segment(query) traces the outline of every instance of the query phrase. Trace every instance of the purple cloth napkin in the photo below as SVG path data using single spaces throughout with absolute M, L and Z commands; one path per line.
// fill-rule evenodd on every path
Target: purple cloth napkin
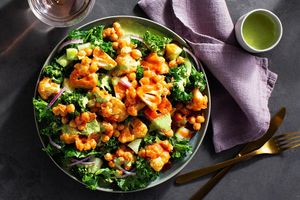
M 212 101 L 211 109 L 212 107 L 211 117 L 213 129 L 213 139 L 215 151 L 218 152 L 228 149 L 237 145 L 252 141 L 260 137 L 265 133 L 269 126 L 270 114 L 268 107 L 268 100 L 272 91 L 277 78 L 277 75 L 268 69 L 268 60 L 251 55 L 240 48 L 237 44 L 234 35 L 234 25 L 229 14 L 225 0 L 141 0 L 138 4 L 146 13 L 150 18 L 172 29 L 188 41 L 198 59 L 202 61 L 214 77 L 209 77 L 209 84 L 211 89 Z

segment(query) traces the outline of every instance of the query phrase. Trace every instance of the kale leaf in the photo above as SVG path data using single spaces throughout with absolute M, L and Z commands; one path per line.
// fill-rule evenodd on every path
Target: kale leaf
M 206 84 L 205 78 L 203 72 L 200 72 L 196 70 L 194 66 L 190 63 L 191 62 L 187 60 L 184 62 L 185 63 L 171 69 L 169 75 L 171 78 L 173 85 L 172 89 L 171 90 L 171 97 L 174 101 L 185 102 L 190 101 L 192 98 L 192 89 L 197 88 L 201 91 L 205 90 Z
M 57 121 L 53 121 L 48 124 L 47 125 L 45 128 L 41 129 L 41 134 L 44 135 L 49 136 L 53 135 L 57 135 L 60 134 L 62 127 L 61 121 L 59 120 L 55 120 Z
M 81 112 L 85 112 L 86 110 L 86 106 L 88 102 L 88 98 L 83 94 L 78 91 L 74 90 L 76 91 L 70 92 L 64 92 L 59 98 L 59 102 L 61 102 L 63 104 L 74 104 L 77 109 L 75 110 L 79 110 Z
M 166 44 L 170 43 L 173 40 L 170 38 L 164 37 L 158 36 L 160 35 L 153 34 L 148 31 L 147 30 L 143 36 L 144 41 L 146 45 L 151 51 L 151 52 L 155 52 L 159 55 L 162 56 L 164 52 Z
M 58 153 L 58 149 L 57 149 L 50 144 L 48 144 L 45 148 L 41 149 L 44 151 L 51 156 L 52 156 L 57 153 Z
M 52 112 L 51 108 L 47 106 L 48 104 L 47 102 L 41 99 L 35 99 L 34 97 L 33 102 L 33 104 L 37 115 L 36 116 L 38 122 L 47 121 L 52 122 L 50 121 L 55 121 L 55 117 Z
M 186 65 L 185 64 L 178 66 L 171 69 L 170 72 L 170 76 L 174 77 L 173 78 L 173 86 L 171 90 L 171 97 L 174 101 L 185 102 L 189 101 L 192 99 L 192 95 L 191 92 L 186 89 L 186 88 L 190 83 L 189 77 L 191 72 L 190 71 L 190 65 Z
M 159 172 L 157 172 L 151 168 L 150 164 L 148 163 L 146 159 L 139 157 L 138 156 L 136 163 L 136 172 L 135 170 L 136 175 L 129 176 L 125 178 L 120 179 L 116 179 L 117 183 L 117 184 L 122 190 L 126 191 L 133 190 L 146 187 L 150 182 L 155 180 L 159 175 Z
M 138 66 L 136 72 L 136 79 L 139 81 L 142 77 L 143 79 L 144 73 L 144 68 L 142 66 Z
M 43 72 L 43 76 L 45 76 L 51 78 L 53 82 L 57 83 L 59 84 L 63 82 L 63 67 L 59 65 L 55 62 L 53 62 L 48 65 L 44 67 Z
M 135 44 L 136 45 L 136 49 L 139 49 L 141 51 L 142 55 L 142 57 L 144 57 L 150 53 L 150 51 L 144 43 L 136 39 L 131 38 L 131 43 Z
M 112 81 L 110 76 L 105 74 L 101 74 L 99 77 L 98 83 L 97 86 L 111 93 L 112 92 L 112 88 L 111 85 Z
M 96 26 L 88 30 L 80 30 L 76 29 L 70 32 L 68 36 L 68 39 L 82 39 L 84 43 L 90 42 L 91 44 L 95 46 L 99 46 L 102 50 L 112 57 L 114 58 L 116 55 L 116 53 L 112 46 L 112 42 L 108 41 L 109 42 L 104 41 L 102 35 L 104 28 L 103 24 L 98 26 Z M 75 45 L 71 46 L 74 47 L 74 46 Z
M 202 72 L 197 71 L 193 65 L 190 78 L 190 82 L 194 88 L 199 88 L 200 91 L 203 91 L 205 89 L 206 85 L 205 76 L 204 78 L 204 73 Z
M 106 154 L 106 153 L 115 151 L 120 145 L 120 141 L 119 143 L 118 138 L 114 137 L 112 137 L 108 142 L 102 143 L 99 144 L 99 153 L 100 151 L 102 155 Z
M 73 158 L 71 157 L 82 158 L 87 157 L 91 155 L 95 155 L 100 154 L 100 153 L 94 150 L 90 151 L 79 151 L 72 147 L 73 148 L 67 147 L 66 146 L 63 150 L 64 154 L 64 157 L 67 158 Z
M 189 142 L 189 140 L 183 139 L 180 140 L 175 138 L 170 138 L 170 141 L 174 148 L 172 154 L 171 153 L 171 158 L 176 160 L 177 159 L 181 159 L 185 157 L 188 153 L 190 153 L 192 148 Z

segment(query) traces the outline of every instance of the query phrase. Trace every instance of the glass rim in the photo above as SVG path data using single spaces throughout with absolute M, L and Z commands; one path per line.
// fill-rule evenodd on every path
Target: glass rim
M 69 27 L 79 23 L 84 19 L 87 17 L 87 16 L 91 11 L 94 6 L 95 2 L 95 0 L 89 0 L 89 3 L 82 8 L 80 8 L 80 10 L 74 14 L 63 19 L 57 17 L 56 19 L 55 16 L 51 17 L 46 17 L 48 16 L 44 14 L 37 8 L 36 8 L 32 1 L 34 0 L 28 0 L 28 3 L 30 8 L 32 12 L 39 20 L 48 25 L 54 27 Z

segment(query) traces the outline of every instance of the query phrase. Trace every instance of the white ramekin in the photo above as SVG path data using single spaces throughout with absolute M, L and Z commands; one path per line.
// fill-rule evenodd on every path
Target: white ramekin
M 280 20 L 274 13 L 268 10 L 264 9 L 255 9 L 251 11 L 240 17 L 239 19 L 235 25 L 235 34 L 237 39 L 239 43 L 245 50 L 250 52 L 253 53 L 259 53 L 268 51 L 272 49 L 278 44 L 281 39 L 283 30 L 281 21 Z M 272 19 L 276 25 L 278 33 L 279 33 L 276 41 L 269 47 L 265 49 L 257 49 L 249 45 L 244 38 L 242 29 L 245 21 L 247 17 L 256 12 L 260 12 L 265 14 L 272 18 Z

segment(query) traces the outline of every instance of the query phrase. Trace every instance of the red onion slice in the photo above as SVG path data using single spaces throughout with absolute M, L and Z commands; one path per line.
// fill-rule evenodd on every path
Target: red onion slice
M 200 70 L 200 66 L 198 60 L 194 54 L 189 50 L 185 47 L 183 47 L 183 50 L 189 54 L 193 59 L 196 64 L 197 71 L 198 70 Z
M 49 143 L 53 146 L 58 149 L 61 149 L 62 147 L 53 141 L 50 136 L 48 136 L 49 140 Z
M 133 39 L 137 40 L 144 43 L 144 42 L 143 38 L 139 37 L 140 36 L 130 35 L 130 38 Z
M 55 102 L 62 94 L 66 89 L 64 86 L 59 92 L 59 93 L 54 96 L 54 97 L 48 105 L 48 107 L 51 107 Z
M 74 159 L 71 160 L 76 162 L 71 163 L 69 166 L 72 166 L 80 164 L 92 164 L 96 162 L 84 162 L 94 157 L 92 154 L 91 156 L 89 156 L 80 160 Z
M 136 175 L 136 173 L 135 172 L 131 172 L 126 170 L 119 165 L 116 164 L 116 167 L 124 173 L 124 175 L 119 177 L 122 178 L 129 176 Z
M 60 51 L 65 47 L 71 44 L 82 44 L 84 41 L 81 39 L 71 39 L 73 40 L 68 40 L 64 42 L 59 46 L 58 51 Z
M 130 88 L 132 85 L 129 81 L 127 77 L 125 76 L 123 77 L 119 80 L 119 82 L 120 84 L 127 88 Z

